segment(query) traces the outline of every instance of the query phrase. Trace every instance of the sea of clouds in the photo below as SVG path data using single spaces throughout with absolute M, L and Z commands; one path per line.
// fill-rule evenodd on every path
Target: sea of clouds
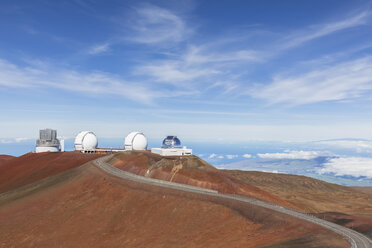
M 281 173 L 303 175 L 312 177 L 331 182 L 345 185 L 372 186 L 372 141 L 368 140 L 343 139 L 341 140 L 333 140 L 297 143 L 289 142 L 251 142 L 241 147 L 245 147 L 244 151 L 239 147 L 235 146 L 236 154 L 230 152 L 235 149 L 230 146 L 225 147 L 225 152 L 206 154 L 201 154 L 204 159 L 219 168 L 224 169 L 236 169 L 243 170 L 262 171 L 274 173 Z

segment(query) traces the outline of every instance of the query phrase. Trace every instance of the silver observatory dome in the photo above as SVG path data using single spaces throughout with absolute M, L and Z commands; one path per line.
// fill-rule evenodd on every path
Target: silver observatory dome
M 176 137 L 178 136 L 168 136 L 163 140 L 162 147 L 163 148 L 181 148 L 181 141 Z

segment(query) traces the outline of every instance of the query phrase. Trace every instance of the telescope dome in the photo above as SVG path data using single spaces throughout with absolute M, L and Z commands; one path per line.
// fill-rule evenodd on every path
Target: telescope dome
M 82 131 L 76 136 L 74 144 L 75 146 L 75 150 L 93 150 L 97 148 L 98 144 L 98 140 L 96 136 L 93 132 L 89 131 Z
M 163 140 L 162 147 L 163 148 L 181 148 L 181 141 L 176 137 L 178 136 L 168 136 Z
M 139 132 L 132 132 L 125 138 L 124 145 L 125 150 L 146 150 L 147 148 L 147 139 L 145 135 L 143 133 Z

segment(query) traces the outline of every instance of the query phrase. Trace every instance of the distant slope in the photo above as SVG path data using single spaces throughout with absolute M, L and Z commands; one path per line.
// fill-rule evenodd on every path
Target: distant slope
M 55 175 L 66 170 L 76 167 L 103 155 L 89 154 L 85 154 L 78 152 L 62 152 L 60 153 L 28 153 L 22 156 L 12 158 L 0 163 L 0 193 L 38 181 L 49 176 Z
M 0 195 L 0 247 L 140 247 L 261 247 L 266 246 L 277 247 L 284 242 L 298 242 L 307 245 L 304 247 L 348 247 L 348 242 L 337 235 L 306 222 L 265 209 L 229 200 L 173 190 L 127 181 L 107 174 L 90 164 L 87 164 Z
M 349 187 L 329 183 L 316 179 L 303 176 L 263 172 L 249 171 L 226 170 L 224 171 L 235 178 L 236 178 L 265 190 L 283 198 L 299 207 L 304 211 L 313 213 L 335 211 L 350 214 L 358 214 L 372 217 L 372 197 L 369 195 L 355 190 Z
M 330 183 L 315 179 L 303 176 L 250 171 L 225 170 L 225 172 L 234 177 L 245 182 L 260 188 L 277 196 L 291 203 L 305 212 L 317 214 L 319 218 L 324 218 L 328 220 L 357 230 L 371 237 L 372 237 L 372 195 L 358 191 L 352 188 Z
M 127 152 L 115 154 L 109 163 L 118 168 L 135 174 L 163 180 L 169 181 L 201 187 L 216 190 L 221 193 L 235 194 L 248 196 L 292 208 L 296 208 L 296 206 L 280 198 L 259 188 L 243 182 L 230 176 L 226 173 L 217 169 L 198 157 L 194 156 L 174 157 L 164 157 L 148 152 Z
M 371 194 L 372 194 L 372 187 L 350 187 L 353 188 L 353 189 L 364 193 Z

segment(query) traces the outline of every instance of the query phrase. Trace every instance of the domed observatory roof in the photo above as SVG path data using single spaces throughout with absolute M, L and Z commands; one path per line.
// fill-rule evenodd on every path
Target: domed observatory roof
M 168 136 L 163 140 L 162 147 L 163 148 L 181 148 L 181 141 L 176 137 L 178 136 Z
M 98 144 L 98 140 L 96 136 L 93 132 L 89 131 L 81 131 L 76 137 L 74 142 L 75 148 L 75 150 L 93 150 L 97 148 Z
M 124 145 L 125 150 L 146 150 L 148 145 L 146 136 L 143 133 L 139 132 L 132 132 L 125 138 Z

